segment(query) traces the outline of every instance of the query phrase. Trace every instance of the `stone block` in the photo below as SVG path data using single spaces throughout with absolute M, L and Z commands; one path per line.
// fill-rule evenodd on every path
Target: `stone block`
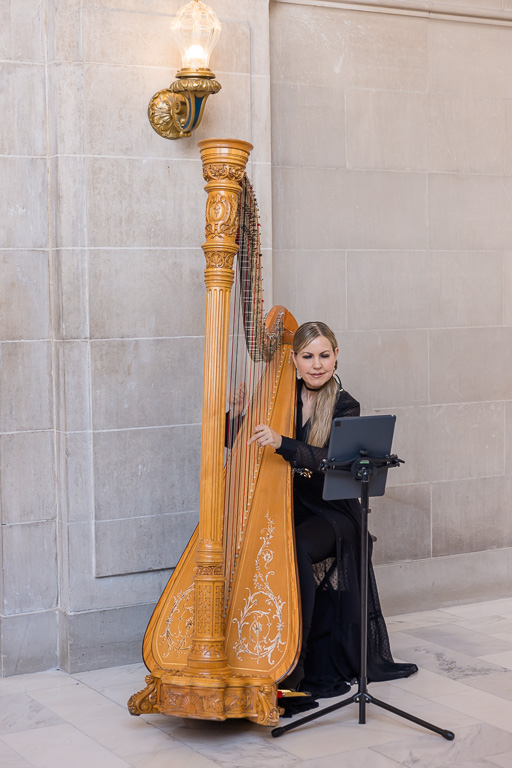
M 260 3 L 260 9 L 253 14 L 246 15 L 242 10 L 241 16 L 247 18 L 234 20 L 233 7 L 229 3 L 226 9 L 218 8 L 216 12 L 220 19 L 222 26 L 221 34 L 211 57 L 210 67 L 222 83 L 225 73 L 248 74 L 252 72 L 259 75 L 265 74 L 262 66 L 258 66 L 257 44 L 254 42 L 267 34 L 267 27 L 264 4 Z M 268 68 L 268 48 L 267 55 L 263 58 Z M 256 61 L 252 62 L 255 55 Z
M 288 308 L 300 323 L 312 320 L 321 320 L 337 331 L 346 329 L 346 307 L 347 299 L 346 284 L 345 251 L 284 251 L 274 252 L 273 265 L 273 291 L 276 304 L 282 304 Z
M 282 81 L 369 88 L 389 89 L 409 91 L 425 91 L 427 84 L 427 20 L 414 17 L 361 12 L 350 10 L 275 3 L 271 7 L 271 53 L 275 78 Z
M 512 328 L 484 328 L 437 329 L 429 331 L 430 349 L 430 396 L 433 403 L 489 401 L 509 399 L 512 385 Z
M 161 15 L 157 13 L 140 13 L 140 9 L 119 9 L 100 7 L 83 8 L 82 18 L 83 56 L 85 62 L 102 62 L 120 65 L 131 65 L 161 67 L 163 71 L 167 70 L 176 71 L 181 64 L 178 48 L 173 44 L 169 26 L 174 10 L 170 5 L 168 15 Z M 168 83 L 161 87 L 167 87 Z
M 123 520 L 147 516 L 152 518 L 167 515 L 178 515 L 190 510 L 197 510 L 199 504 L 200 451 L 200 425 L 162 428 L 97 432 L 94 436 L 94 469 L 95 521 Z
M 460 6 L 464 7 L 469 11 L 482 11 L 485 9 L 494 9 L 496 10 L 504 8 L 506 0 L 434 0 L 431 4 L 431 8 L 437 11 L 446 11 L 448 5 L 451 9 L 456 6 Z
M 287 215 L 278 217 L 274 223 L 274 247 L 280 250 L 367 249 L 392 250 L 425 249 L 427 242 L 425 211 L 427 196 L 426 178 L 425 174 L 305 168 L 278 168 L 274 170 L 273 191 L 275 210 L 285 211 Z M 327 189 L 336 190 L 335 194 L 326 195 Z
M 61 341 L 56 343 L 57 428 L 63 431 L 81 431 L 90 429 L 90 379 L 89 356 L 89 344 L 85 341 Z
M 56 526 L 54 521 L 47 521 L 3 526 L 4 607 L 4 615 L 10 615 L 48 610 L 56 607 L 58 594 L 57 579 Z
M 58 619 L 56 610 L 34 613 L 28 613 L 16 616 L 0 616 L 1 676 L 6 677 L 14 675 L 33 673 L 55 668 L 59 666 L 58 652 Z
M 0 284 L 4 287 L 2 301 L 0 308 L 0 339 L 5 340 L 49 339 L 51 335 L 50 324 L 48 257 L 47 251 L 38 251 L 4 250 L 0 256 Z
M 9 180 L 9 184 L 3 184 L 0 190 L 0 239 L 3 248 L 48 248 L 47 175 L 45 158 L 27 157 L 0 157 L 0 178 Z
M 81 155 L 84 151 L 84 114 L 88 104 L 87 95 L 84 90 L 84 62 L 65 62 L 53 62 L 48 68 L 49 87 L 48 92 L 48 111 L 51 122 L 50 139 L 51 154 L 70 155 Z
M 503 253 L 486 251 L 440 252 L 429 254 L 430 264 L 423 274 L 426 291 L 431 291 L 430 326 L 442 328 L 453 326 L 500 326 L 503 322 L 503 296 L 504 292 L 503 261 Z M 485 284 L 485 292 L 481 289 Z
M 0 431 L 33 430 L 45 430 L 53 427 L 52 416 L 51 343 L 43 341 L 35 342 L 4 342 L 0 344 Z
M 347 253 L 347 281 L 348 327 L 353 330 L 404 328 L 445 328 L 453 326 L 500 326 L 503 322 L 503 254 L 496 252 L 436 252 L 414 251 L 404 252 L 355 251 Z
M 90 250 L 89 255 L 89 302 L 91 337 L 101 339 L 131 337 L 198 336 L 204 334 L 204 318 L 206 289 L 204 283 L 205 258 L 201 250 L 197 248 L 193 250 L 184 249 L 174 250 L 162 249 L 140 250 Z
M 258 205 L 260 225 L 260 238 L 262 251 L 263 277 L 263 284 L 265 293 L 269 289 L 272 282 L 272 270 L 266 270 L 265 264 L 272 264 L 273 218 L 272 195 L 273 175 L 270 164 L 255 162 L 248 164 L 247 173 L 252 184 Z
M 91 157 L 86 159 L 87 228 L 90 247 L 171 247 L 175 245 L 182 247 L 197 247 L 204 239 L 204 214 L 206 198 L 203 189 L 201 164 L 198 157 L 195 170 L 192 161 Z
M 54 254 L 54 287 L 53 294 L 55 335 L 57 339 L 84 339 L 89 337 L 88 298 L 88 268 L 86 252 L 82 250 L 66 249 L 55 249 Z
M 361 404 L 363 409 L 394 409 L 399 406 L 428 404 L 428 333 L 424 330 L 404 330 L 402 331 L 378 331 L 344 332 L 337 337 L 340 344 L 339 372 L 345 386 Z
M 0 488 L 0 503 L 2 524 L 9 525 L 55 519 L 56 514 L 55 461 L 54 435 L 52 431 L 24 432 L 0 435 L 0 464 L 2 468 L 2 482 Z
M 505 408 L 505 473 L 508 475 L 512 475 L 512 402 L 510 400 L 504 404 Z
M 476 479 L 466 479 L 445 483 L 433 483 L 432 488 L 432 537 L 434 557 L 480 551 L 500 549 L 512 546 L 512 520 L 509 510 L 509 501 L 512 489 L 512 477 L 499 476 Z
M 504 262 L 503 277 L 503 321 L 505 325 L 510 326 L 512 325 L 512 299 L 511 301 L 512 293 L 512 251 L 508 250 L 503 255 Z
M 510 31 L 507 26 L 471 24 L 455 24 L 450 21 L 440 21 L 429 26 L 428 57 L 428 88 L 430 93 L 456 94 L 460 97 L 474 97 L 503 99 L 512 97 L 512 80 L 509 75 L 512 68 L 512 48 L 510 44 Z
M 7 60 L 44 63 L 44 3 L 40 0 L 3 0 L 0 10 L 0 59 Z
M 250 100 L 245 124 L 240 124 L 241 129 L 246 133 L 235 134 L 249 141 L 253 146 L 251 157 L 254 163 L 271 166 L 272 146 L 271 133 L 272 129 L 271 108 L 271 83 L 269 75 L 263 75 L 258 77 L 246 75 L 248 85 L 242 93 L 243 79 L 236 91 L 230 90 L 236 102 L 231 106 L 236 113 L 239 108 L 243 108 L 244 103 L 243 96 L 248 95 Z M 235 120 L 235 116 L 224 115 L 223 111 L 226 107 L 225 101 L 218 100 L 213 104 L 213 108 L 209 117 L 212 121 L 212 126 L 225 124 L 225 136 L 235 136 L 234 132 L 229 130 L 230 122 Z M 241 93 L 238 99 L 236 93 Z M 226 75 L 222 75 L 223 81 Z M 223 123 L 220 122 L 223 117 Z
M 145 630 L 154 607 L 148 603 L 124 608 L 78 613 L 63 617 L 64 625 L 61 630 L 61 664 L 67 672 L 72 674 L 91 670 L 136 663 L 141 661 L 142 642 Z
M 92 405 L 94 429 L 113 429 L 195 423 L 200 423 L 203 364 L 203 338 L 178 338 L 130 340 L 91 341 Z
M 510 570 L 512 566 L 512 549 L 504 549 L 462 555 L 455 557 L 440 557 L 418 561 L 376 566 L 376 574 L 384 615 L 397 615 L 411 612 L 431 610 L 461 603 L 495 600 L 501 597 L 510 597 Z
M 61 525 L 61 551 L 65 559 L 67 571 L 65 579 L 70 588 L 64 598 L 65 609 L 70 612 L 95 611 L 147 603 L 156 604 L 170 576 L 170 571 L 163 570 L 142 572 L 110 577 L 97 578 L 95 574 L 95 536 L 94 527 L 88 519 L 87 521 Z
M 127 66 L 131 65 L 157 67 L 161 68 L 164 82 L 160 87 L 165 89 L 173 79 L 176 71 L 182 67 L 181 56 L 170 31 L 170 22 L 182 3 L 167 3 L 159 10 L 152 7 L 150 13 L 141 13 L 141 6 L 134 9 L 92 8 L 83 9 L 83 49 L 85 62 L 101 62 Z M 230 72 L 249 73 L 251 64 L 251 50 L 250 27 L 247 21 L 229 20 L 221 16 L 222 32 L 211 57 L 210 66 L 215 74 Z
M 389 169 L 413 171 L 425 171 L 428 167 L 429 105 L 425 93 L 408 93 L 393 91 L 350 90 L 346 91 L 346 127 L 347 167 L 357 169 Z
M 512 175 L 512 146 L 510 141 L 506 140 L 504 148 L 504 166 L 503 171 L 508 175 Z M 505 105 L 505 134 L 507 138 L 509 136 L 512 129 L 512 102 L 506 100 Z
M 0 113 L 7 117 L 0 122 L 0 155 L 19 155 L 42 156 L 46 154 L 46 135 L 45 72 L 42 64 L 8 63 L 4 62 L 0 71 Z
M 369 530 L 378 537 L 373 550 L 373 562 L 377 564 L 419 559 L 431 557 L 431 529 L 430 488 L 428 484 L 419 484 L 409 486 L 389 487 L 384 497 L 375 497 L 371 499 L 371 513 L 369 517 Z M 392 474 L 400 472 L 402 468 L 393 468 L 388 471 L 388 478 Z
M 92 436 L 90 432 L 57 432 L 57 454 L 59 466 L 58 480 L 59 486 L 59 513 L 60 519 L 69 522 L 85 521 L 93 519 L 93 461 Z
M 501 174 L 504 170 L 504 161 L 505 145 L 508 144 L 505 117 L 506 102 L 499 98 L 490 99 L 470 98 L 456 94 L 432 94 L 429 100 L 431 113 L 427 119 L 428 131 L 427 141 L 429 158 L 429 167 L 432 171 L 443 172 Z
M 354 330 L 424 328 L 428 328 L 432 321 L 432 297 L 434 289 L 439 290 L 439 285 L 433 267 L 433 255 L 424 251 L 391 252 L 374 251 L 352 251 L 347 254 L 347 307 L 348 327 Z
M 95 529 L 95 573 L 97 577 L 117 576 L 142 572 L 175 568 L 198 522 L 197 510 L 191 512 L 173 513 L 156 516 L 148 516 L 96 522 Z
M 441 174 L 430 174 L 429 179 L 428 202 L 428 212 L 430 228 L 430 247 L 434 250 L 468 250 L 479 251 L 502 250 L 508 248 L 512 237 L 512 218 L 510 214 L 510 200 L 512 193 L 512 176 L 496 176 Z
M 274 165 L 283 166 L 345 168 L 346 164 L 345 149 L 345 92 L 342 88 L 290 82 L 278 82 L 271 83 L 272 111 L 272 161 Z M 321 140 L 317 140 L 316 133 L 321 126 Z
M 86 246 L 86 216 L 87 204 L 94 208 L 94 200 L 99 193 L 99 189 L 90 189 L 86 196 L 86 188 L 84 158 L 80 155 L 60 156 L 50 160 L 50 181 L 54 205 L 52 209 L 52 214 L 54 233 L 54 245 L 58 248 L 80 248 Z M 108 217 L 108 208 L 104 213 Z
M 504 473 L 504 403 L 483 402 L 404 408 L 392 408 L 397 417 L 393 449 L 406 463 L 389 476 L 388 485 L 401 485 L 433 481 L 445 481 L 463 479 L 469 477 L 480 478 Z

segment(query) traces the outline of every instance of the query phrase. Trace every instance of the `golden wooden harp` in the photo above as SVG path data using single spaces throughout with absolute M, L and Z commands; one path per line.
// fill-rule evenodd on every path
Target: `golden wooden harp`
M 211 139 L 199 142 L 207 193 L 205 258 L 206 307 L 199 524 L 153 612 L 144 638 L 143 657 L 150 674 L 146 678 L 147 688 L 131 697 L 128 704 L 131 714 L 156 713 L 206 719 L 248 718 L 266 726 L 278 722 L 277 683 L 292 670 L 298 654 L 300 637 L 300 602 L 295 563 L 291 473 L 288 464 L 271 449 L 246 444 L 254 425 L 264 420 L 281 434 L 293 436 L 295 413 L 295 369 L 291 357 L 291 342 L 298 323 L 286 309 L 276 306 L 265 319 L 265 328 L 256 328 L 258 350 L 267 362 L 225 463 L 225 443 L 229 318 L 239 220 L 238 205 L 251 145 L 244 141 Z M 248 490 L 243 496 L 238 492 L 235 466 L 242 455 Z M 252 316 L 253 326 L 260 322 Z

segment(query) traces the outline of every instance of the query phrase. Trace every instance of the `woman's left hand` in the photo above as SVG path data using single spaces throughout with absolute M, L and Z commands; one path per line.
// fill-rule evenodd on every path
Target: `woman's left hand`
M 281 446 L 282 440 L 282 436 L 265 424 L 256 425 L 252 436 L 248 441 L 248 446 L 255 442 L 260 446 L 264 447 L 269 446 L 277 450 Z

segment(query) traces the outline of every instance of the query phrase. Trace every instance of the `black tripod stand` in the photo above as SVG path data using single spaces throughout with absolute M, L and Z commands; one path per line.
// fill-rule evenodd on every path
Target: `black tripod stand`
M 370 511 L 368 507 L 370 476 L 390 467 L 396 467 L 403 462 L 394 455 L 371 457 L 361 450 L 358 456 L 348 461 L 326 461 L 324 469 L 339 472 L 350 472 L 355 479 L 361 483 L 361 505 L 362 509 L 360 549 L 361 565 L 361 588 L 360 603 L 361 625 L 360 658 L 360 674 L 358 680 L 358 689 L 355 694 L 335 704 L 289 724 L 272 730 L 272 736 L 277 737 L 299 726 L 354 703 L 358 704 L 360 725 L 366 723 L 366 705 L 371 703 L 443 736 L 446 740 L 453 740 L 455 736 L 453 732 L 443 729 L 392 706 L 372 696 L 367 689 L 367 639 L 368 617 L 368 515 Z

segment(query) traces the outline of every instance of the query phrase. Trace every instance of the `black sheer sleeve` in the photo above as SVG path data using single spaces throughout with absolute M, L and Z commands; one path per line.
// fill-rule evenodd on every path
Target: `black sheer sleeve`
M 328 457 L 328 446 L 321 447 L 313 446 L 304 442 L 283 436 L 281 447 L 275 451 L 289 462 L 293 468 L 305 468 L 318 473 L 321 462 Z M 360 405 L 346 390 L 341 390 L 333 414 L 333 418 L 337 418 L 351 416 L 360 416 Z

